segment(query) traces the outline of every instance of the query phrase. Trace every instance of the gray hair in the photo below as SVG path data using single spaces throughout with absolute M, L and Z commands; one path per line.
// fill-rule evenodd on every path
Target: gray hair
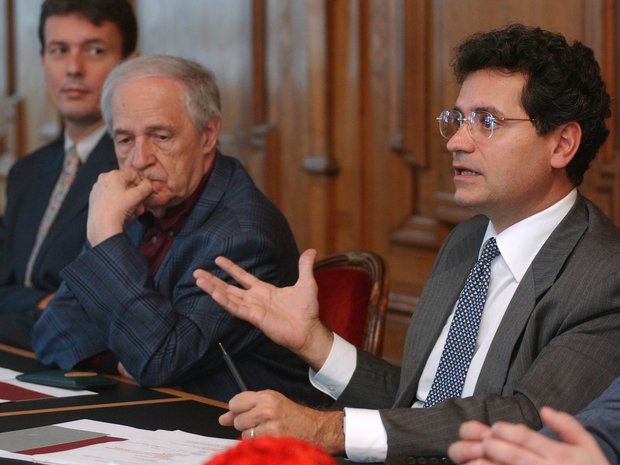
M 127 60 L 116 67 L 106 78 L 101 95 L 101 111 L 109 132 L 112 132 L 111 99 L 118 86 L 131 81 L 152 77 L 167 78 L 181 83 L 184 89 L 184 98 L 186 110 L 197 131 L 201 132 L 213 118 L 221 119 L 221 110 L 219 90 L 213 73 L 198 63 L 182 58 L 164 55 L 145 55 Z

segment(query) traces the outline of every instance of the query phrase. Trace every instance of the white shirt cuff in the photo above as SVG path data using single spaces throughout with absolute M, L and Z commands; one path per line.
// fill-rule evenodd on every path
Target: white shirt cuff
M 387 455 L 387 434 L 383 424 L 378 410 L 374 410 L 350 408 L 345 408 L 345 420 L 344 425 L 345 445 L 345 449 L 348 459 L 355 462 L 385 462 Z
M 348 384 L 355 370 L 357 361 L 357 349 L 353 345 L 334 333 L 334 338 L 331 350 L 325 362 L 319 371 L 309 370 L 309 379 L 313 386 L 334 399 L 338 399 Z

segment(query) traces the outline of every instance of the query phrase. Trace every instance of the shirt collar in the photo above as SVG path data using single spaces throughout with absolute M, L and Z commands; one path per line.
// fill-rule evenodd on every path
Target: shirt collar
M 64 144 L 65 154 L 68 154 L 74 145 L 75 143 L 78 156 L 82 165 L 86 162 L 92 151 L 98 143 L 106 131 L 106 126 L 104 125 L 97 129 L 81 140 L 76 143 L 71 139 L 66 130 L 64 136 Z
M 519 283 L 539 251 L 555 229 L 572 208 L 577 198 L 577 188 L 569 192 L 566 196 L 546 209 L 515 224 L 498 234 L 490 221 L 484 237 L 483 244 L 491 237 L 495 237 L 502 257 L 516 280 Z
M 147 211 L 137 219 L 148 228 L 154 228 L 172 234 L 176 235 L 180 230 L 183 225 L 185 220 L 189 215 L 205 189 L 206 184 L 215 166 L 215 160 L 209 169 L 205 174 L 199 185 L 191 195 L 180 203 L 172 207 L 168 208 L 162 218 L 157 218 Z

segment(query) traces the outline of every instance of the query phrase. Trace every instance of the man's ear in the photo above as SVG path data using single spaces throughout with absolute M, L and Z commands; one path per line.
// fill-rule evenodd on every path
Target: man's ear
M 566 168 L 567 166 L 573 158 L 580 145 L 582 134 L 581 126 L 577 122 L 574 121 L 563 124 L 554 131 L 555 135 L 554 139 L 555 143 L 551 159 L 551 163 L 552 167 L 560 169 Z
M 204 144 L 207 152 L 209 152 L 216 147 L 221 127 L 221 119 L 216 117 L 212 117 L 207 124 L 203 132 L 204 138 Z

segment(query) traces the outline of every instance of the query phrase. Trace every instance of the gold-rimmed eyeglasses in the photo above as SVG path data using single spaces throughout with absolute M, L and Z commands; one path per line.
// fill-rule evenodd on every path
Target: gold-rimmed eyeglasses
M 487 139 L 491 138 L 495 130 L 502 127 L 504 121 L 535 121 L 531 118 L 511 118 L 495 116 L 491 113 L 487 111 L 472 111 L 466 117 L 458 110 L 447 110 L 441 112 L 437 118 L 440 134 L 446 139 L 450 139 L 462 126 L 464 121 L 467 123 L 468 131 L 473 138 L 480 138 Z

